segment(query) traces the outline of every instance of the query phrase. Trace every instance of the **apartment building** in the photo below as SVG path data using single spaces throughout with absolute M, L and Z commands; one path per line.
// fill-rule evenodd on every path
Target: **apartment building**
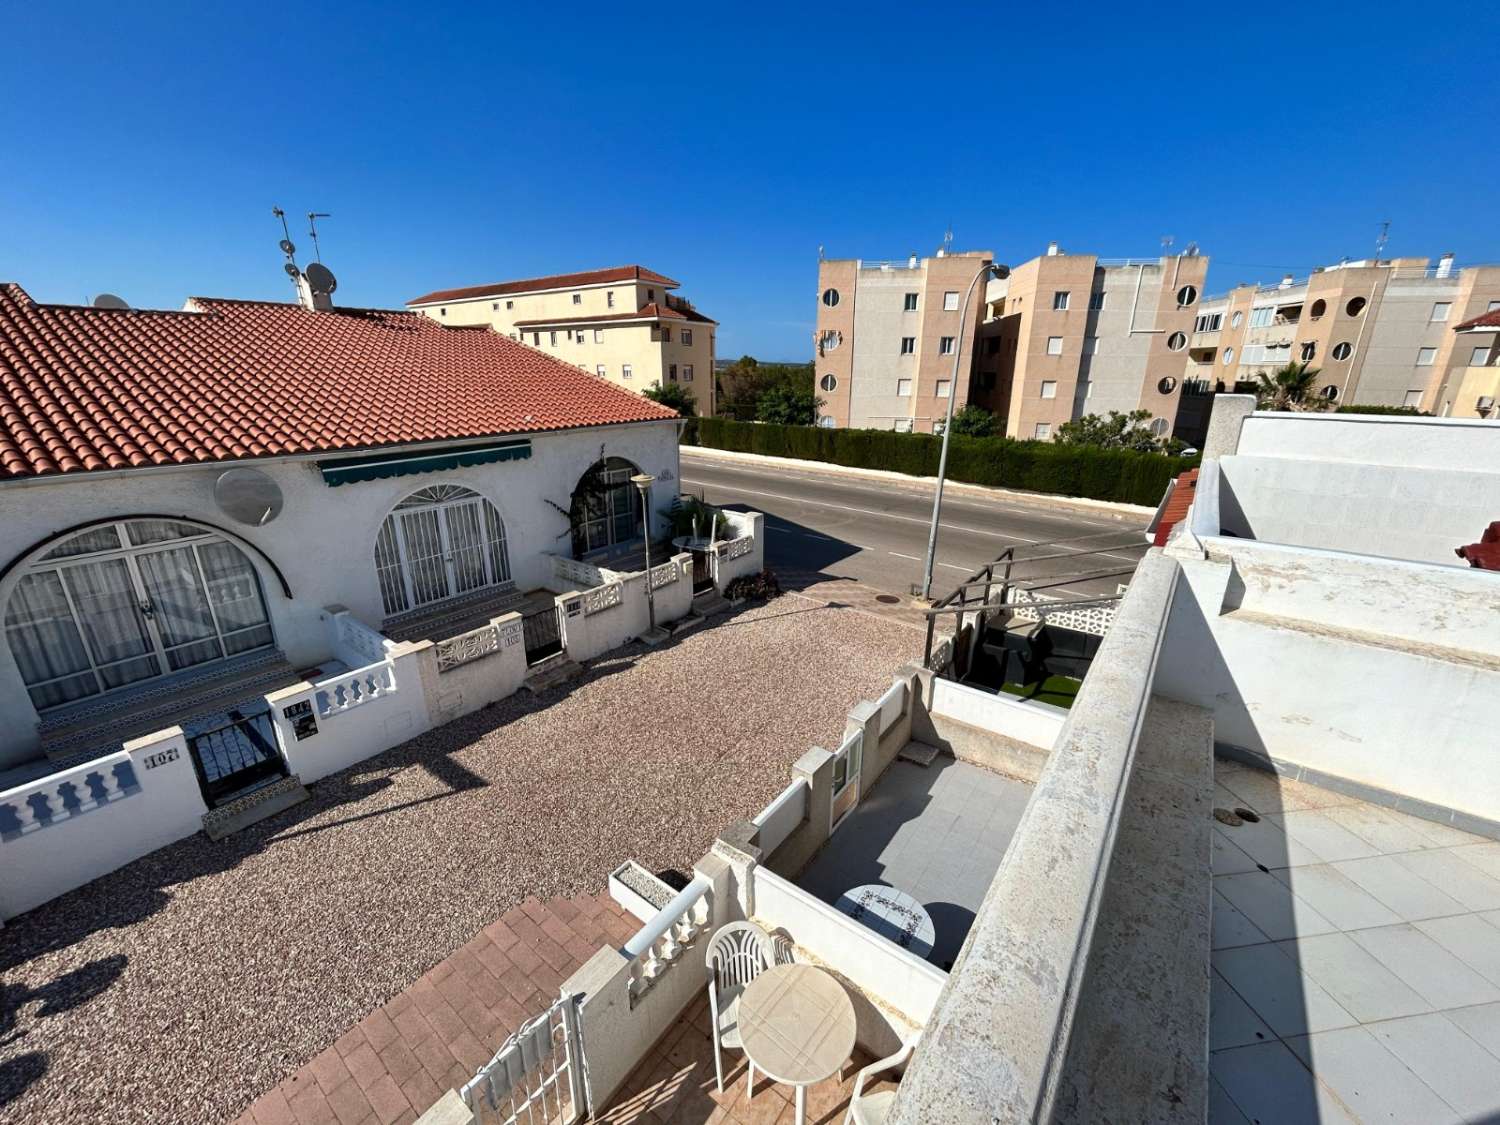
M 820 426 L 939 432 L 952 395 L 957 397 L 956 407 L 970 400 L 976 335 L 986 304 L 983 293 L 975 292 L 966 318 L 962 310 L 964 296 L 980 270 L 994 262 L 992 251 L 953 252 L 944 248 L 931 257 L 889 261 L 857 259 L 819 259 L 815 344 Z M 953 367 L 956 354 L 961 363 L 955 388 Z
M 1298 282 L 1291 274 L 1272 286 L 1243 285 L 1201 303 L 1191 336 L 1184 375 L 1194 390 L 1228 389 L 1293 361 L 1309 362 L 1320 370 L 1318 393 L 1331 402 L 1416 407 L 1443 417 L 1473 410 L 1459 395 L 1469 367 L 1488 365 L 1488 353 L 1476 360 L 1476 350 L 1488 346 L 1453 327 L 1500 308 L 1500 266 L 1456 267 L 1453 254 L 1443 254 L 1437 263 L 1418 257 L 1343 262 L 1320 269 Z
M 714 359 L 717 322 L 697 311 L 689 301 L 672 293 L 681 283 L 637 264 L 620 267 L 435 291 L 408 301 L 407 308 L 452 326 L 489 325 L 497 332 L 573 364 L 590 373 L 638 393 L 657 385 L 677 383 L 693 394 L 699 414 L 713 414 L 715 402 Z
M 1446 403 L 1451 406 L 1447 416 L 1500 421 L 1500 300 L 1491 300 L 1484 314 L 1456 326 L 1457 340 L 1455 350 L 1462 365 L 1456 380 L 1452 379 L 1443 391 Z

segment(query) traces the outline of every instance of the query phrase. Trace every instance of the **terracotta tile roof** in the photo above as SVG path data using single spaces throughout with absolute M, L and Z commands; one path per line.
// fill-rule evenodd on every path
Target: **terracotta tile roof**
M 1500 330 L 1500 309 L 1494 309 L 1456 326 L 1455 331 L 1481 330 L 1493 329 Z
M 194 298 L 187 312 L 120 310 L 37 304 L 17 285 L 0 283 L 0 478 L 333 451 L 670 418 L 676 413 L 490 330 L 452 330 L 420 314 L 400 311 L 343 309 L 316 313 L 294 304 Z
M 534 319 L 514 322 L 517 329 L 559 325 L 588 324 L 651 319 L 683 320 L 694 323 L 718 324 L 717 322 L 694 309 L 685 309 L 649 302 L 634 313 L 617 313 L 600 315 Z
M 551 289 L 559 289 L 612 282 L 637 281 L 651 282 L 666 288 L 675 288 L 680 285 L 677 281 L 638 265 L 630 265 L 596 270 L 548 276 L 467 287 L 437 290 L 406 302 L 409 307 L 421 305 Z
M 1199 470 L 1195 468 L 1181 474 L 1176 478 L 1175 487 L 1163 511 L 1152 544 L 1159 547 L 1166 544 L 1174 527 L 1185 518 L 1194 499 Z

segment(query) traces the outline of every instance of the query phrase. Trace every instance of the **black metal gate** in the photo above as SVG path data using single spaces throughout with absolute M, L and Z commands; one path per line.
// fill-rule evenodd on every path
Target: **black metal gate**
M 259 782 L 287 775 L 287 768 L 278 747 L 273 721 L 268 711 L 246 715 L 237 710 L 230 710 L 228 723 L 189 735 L 187 740 L 194 766 L 207 804 L 216 807 Z
M 524 615 L 522 623 L 525 652 L 528 666 L 536 664 L 562 650 L 558 611 L 555 604 Z
M 711 557 L 706 551 L 692 551 L 693 567 L 692 579 L 694 594 L 702 593 L 714 587 L 714 582 L 711 564 Z

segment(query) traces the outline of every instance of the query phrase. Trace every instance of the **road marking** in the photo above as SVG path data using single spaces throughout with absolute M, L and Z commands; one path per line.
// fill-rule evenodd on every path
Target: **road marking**
M 893 556 L 914 561 L 922 562 L 924 560 L 920 557 L 893 551 L 888 551 L 887 553 Z
M 967 566 L 938 562 L 937 566 L 962 572 L 966 574 L 973 574 L 982 568 L 979 566 Z

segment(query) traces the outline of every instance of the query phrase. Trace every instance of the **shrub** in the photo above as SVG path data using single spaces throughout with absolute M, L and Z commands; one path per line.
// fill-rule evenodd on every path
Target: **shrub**
M 781 592 L 779 582 L 772 571 L 768 567 L 758 574 L 742 576 L 732 581 L 725 589 L 725 596 L 733 600 L 748 599 L 768 600 L 780 596 Z
M 1418 416 L 1431 417 L 1431 413 L 1412 406 L 1345 404 L 1337 407 L 1334 413 L 1351 414 Z

